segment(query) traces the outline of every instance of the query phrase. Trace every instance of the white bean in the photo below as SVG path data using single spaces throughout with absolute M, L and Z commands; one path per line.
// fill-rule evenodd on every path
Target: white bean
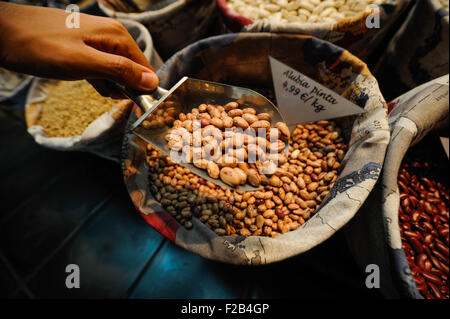
M 354 18 L 362 14 L 367 10 L 369 5 L 378 5 L 388 0 L 227 0 L 229 8 L 233 11 L 254 20 L 266 19 L 273 23 L 280 24 L 289 22 L 312 23 L 324 23 L 322 22 L 334 23 L 347 18 Z M 448 11 L 448 0 L 439 0 L 443 8 Z

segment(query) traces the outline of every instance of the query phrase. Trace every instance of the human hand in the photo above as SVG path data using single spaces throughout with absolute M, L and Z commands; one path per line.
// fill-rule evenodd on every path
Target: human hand
M 0 2 L 0 66 L 14 71 L 41 77 L 69 80 L 88 79 L 101 94 L 105 96 L 119 97 L 118 93 L 110 90 L 105 80 L 111 80 L 137 90 L 152 91 L 158 87 L 158 79 L 142 52 L 126 29 L 120 22 L 109 18 L 80 14 L 80 28 L 66 28 L 66 19 L 69 13 L 58 9 L 19 5 Z

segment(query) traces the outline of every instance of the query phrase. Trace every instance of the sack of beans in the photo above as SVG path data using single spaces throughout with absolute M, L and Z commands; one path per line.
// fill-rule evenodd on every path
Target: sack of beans
M 160 53 L 164 60 L 170 57 L 173 53 L 198 40 L 207 36 L 216 23 L 216 4 L 214 0 L 128 0 L 98 0 L 99 6 L 103 13 L 110 17 L 117 18 L 130 19 L 141 23 L 148 28 L 151 33 L 154 40 L 156 49 Z
M 449 0 L 422 0 L 416 2 L 404 23 L 393 37 L 374 70 L 375 75 L 381 84 L 383 93 L 388 97 L 396 97 L 422 84 L 449 73 Z
M 160 84 L 168 90 L 183 76 L 246 87 L 258 91 L 275 103 L 269 60 L 271 56 L 314 79 L 365 109 L 365 113 L 356 117 L 298 125 L 291 133 L 280 124 L 268 125 L 269 117 L 238 100 L 219 105 L 201 104 L 187 114 L 178 114 L 172 108 L 174 101 L 168 101 L 168 107 L 151 114 L 153 120 L 147 125 L 164 125 L 164 120 L 173 117 L 167 125 L 190 131 L 195 119 L 207 120 L 205 129 L 216 130 L 220 127 L 230 127 L 242 125 L 259 126 L 265 123 L 270 135 L 278 130 L 282 141 L 289 144 L 289 155 L 283 153 L 283 144 L 277 143 L 278 167 L 254 179 L 250 174 L 259 165 L 246 167 L 233 162 L 219 165 L 220 174 L 235 176 L 239 182 L 228 181 L 231 186 L 246 180 L 265 186 L 259 191 L 244 191 L 220 187 L 208 180 L 200 178 L 127 130 L 123 144 L 122 165 L 126 184 L 134 205 L 149 224 L 162 234 L 182 247 L 207 258 L 235 264 L 262 264 L 274 262 L 305 252 L 330 237 L 354 216 L 372 189 L 378 177 L 389 138 L 386 106 L 375 79 L 364 64 L 348 52 L 330 43 L 308 36 L 262 33 L 237 33 L 204 39 L 178 52 L 159 69 Z M 250 142 L 244 138 L 241 142 L 249 157 L 252 152 Z M 216 167 L 204 165 L 210 175 L 218 177 Z M 142 112 L 136 110 L 130 117 L 130 126 Z M 218 176 L 226 182 L 228 176 Z
M 28 131 L 37 143 L 49 148 L 66 151 L 88 151 L 109 159 L 117 161 L 120 157 L 120 147 L 123 136 L 124 126 L 132 105 L 129 100 L 117 100 L 103 97 L 86 81 L 63 81 L 35 78 L 27 96 L 25 108 L 25 115 Z M 147 29 L 135 21 L 125 20 L 119 20 L 127 29 L 147 58 L 155 68 L 159 67 L 162 61 L 154 50 L 151 37 Z
M 379 266 L 379 290 L 387 298 L 449 298 L 448 233 L 449 211 L 448 159 L 438 136 L 448 136 L 449 106 L 449 77 L 447 75 L 415 88 L 390 103 L 389 123 L 391 130 L 391 140 L 388 147 L 381 177 L 379 182 L 355 218 L 345 227 L 349 245 L 357 261 L 363 269 L 372 264 Z
M 222 16 L 227 27 L 233 32 L 243 31 L 248 32 L 268 32 L 283 33 L 306 34 L 314 36 L 336 44 L 348 50 L 360 58 L 366 58 L 383 39 L 390 28 L 408 7 L 410 0 L 289 0 L 268 1 L 262 0 L 255 1 L 242 0 L 217 0 Z

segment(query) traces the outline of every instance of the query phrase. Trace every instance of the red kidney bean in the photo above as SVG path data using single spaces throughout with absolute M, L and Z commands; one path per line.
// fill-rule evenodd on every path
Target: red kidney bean
M 430 214 L 433 214 L 433 206 L 428 202 L 425 203 L 425 207 L 424 207 L 426 212 Z
M 444 270 L 444 273 L 448 275 L 449 271 L 449 266 L 442 263 L 439 264 L 441 265 L 443 272 Z
M 423 249 L 427 255 L 430 255 L 431 253 L 431 251 L 428 246 L 422 246 Z
M 418 238 L 419 236 L 418 234 L 412 231 L 406 231 L 403 233 L 407 236 L 405 237 L 412 238 Z
M 439 285 L 439 289 L 443 294 L 447 294 L 449 293 L 449 289 L 448 285 L 441 285 L 440 287 Z
M 438 251 L 437 250 L 433 250 L 432 252 L 439 260 L 447 265 L 448 265 L 448 258 L 447 258 Z
M 441 242 L 436 240 L 436 248 L 443 254 L 448 257 L 449 257 L 449 248 L 446 246 Z
M 421 274 L 427 281 L 430 281 L 439 285 L 442 284 L 442 280 L 436 275 L 430 272 L 425 271 L 427 270 L 423 270 L 422 269 Z
M 420 268 L 425 269 L 425 262 L 426 262 L 428 258 L 426 257 L 428 256 L 422 253 L 417 256 L 416 263 Z
M 403 222 L 407 222 L 410 221 L 410 217 L 406 215 L 402 214 L 401 216 L 400 214 L 400 218 Z
M 435 268 L 432 268 L 430 271 L 426 270 L 430 273 L 440 278 L 442 278 L 444 276 L 443 272 Z
M 432 293 L 436 298 L 440 299 L 444 298 L 443 297 L 441 293 L 437 287 L 432 283 L 428 283 L 428 287 L 429 287 Z
M 433 224 L 431 224 L 428 222 L 423 222 L 422 224 L 425 229 L 429 231 L 432 231 L 434 229 L 432 225 Z
M 439 269 L 440 269 L 445 272 L 445 268 L 442 267 L 442 263 L 435 257 L 431 255 L 430 257 L 429 255 L 429 258 L 434 266 Z
M 428 186 L 428 188 L 432 188 L 433 186 L 432 182 L 427 178 L 425 177 L 423 177 L 419 179 L 424 183 L 424 184 Z
M 441 216 L 437 215 L 434 215 L 432 219 L 434 225 L 437 226 L 438 226 L 441 220 Z
M 416 275 L 414 279 L 417 286 L 424 286 L 422 285 L 426 284 L 425 280 L 422 276 L 418 275 Z
M 406 192 L 408 191 L 408 186 L 407 188 L 406 183 L 400 180 L 398 182 L 399 187 L 401 191 Z
M 427 234 L 424 238 L 424 242 L 426 245 L 430 245 L 433 241 L 433 235 L 429 234 Z
M 414 265 L 414 263 L 412 264 L 415 266 L 411 267 L 411 273 L 415 278 L 420 272 L 420 268 Z M 411 260 L 410 258 L 409 260 Z
M 408 207 L 410 206 L 410 202 L 409 197 L 406 196 L 402 201 L 401 203 L 403 207 Z
M 448 226 L 446 227 L 439 227 L 438 230 L 439 234 L 443 237 L 447 237 L 449 234 L 449 230 Z

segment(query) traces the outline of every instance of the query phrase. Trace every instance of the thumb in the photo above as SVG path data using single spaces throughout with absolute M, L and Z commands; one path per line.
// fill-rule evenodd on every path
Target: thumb
M 92 49 L 95 51 L 94 58 L 97 62 L 96 72 L 93 73 L 95 77 L 103 79 L 111 80 L 130 88 L 143 91 L 153 91 L 158 87 L 159 79 L 154 71 L 123 56 L 108 53 Z

